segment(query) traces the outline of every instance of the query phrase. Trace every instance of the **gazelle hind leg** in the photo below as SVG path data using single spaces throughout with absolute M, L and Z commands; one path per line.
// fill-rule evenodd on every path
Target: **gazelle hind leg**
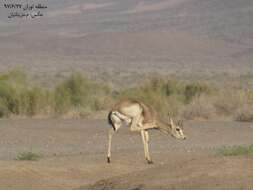
M 122 121 L 118 118 L 113 116 L 112 119 L 111 117 L 113 123 L 113 127 L 109 129 L 108 138 L 108 146 L 107 159 L 107 163 L 110 163 L 111 161 L 111 154 L 112 138 L 114 133 L 121 127 L 122 123 Z
M 109 131 L 109 139 L 108 146 L 107 159 L 107 163 L 110 163 L 112 161 L 110 159 L 111 155 L 111 151 L 112 137 L 114 133 L 115 132 L 113 128 L 112 127 Z

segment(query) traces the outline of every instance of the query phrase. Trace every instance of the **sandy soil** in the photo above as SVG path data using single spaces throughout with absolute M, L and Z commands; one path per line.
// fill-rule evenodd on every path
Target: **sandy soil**
M 85 120 L 61 120 L 53 119 L 47 120 L 24 119 L 20 120 L 0 120 L 0 190 L 56 190 L 115 189 L 211 189 L 253 189 L 253 156 L 224 157 L 216 154 L 216 148 L 223 146 L 229 146 L 253 143 L 253 124 L 249 123 L 223 122 L 189 122 L 185 124 L 185 130 L 189 138 L 185 141 L 178 141 L 152 130 L 151 139 L 151 155 L 155 163 L 151 165 L 146 164 L 143 155 L 143 149 L 141 139 L 138 133 L 132 133 L 125 127 L 115 135 L 113 140 L 112 161 L 111 165 L 106 163 L 106 154 L 107 132 L 108 126 L 105 121 Z M 16 154 L 24 151 L 31 151 L 44 155 L 39 161 L 15 161 Z

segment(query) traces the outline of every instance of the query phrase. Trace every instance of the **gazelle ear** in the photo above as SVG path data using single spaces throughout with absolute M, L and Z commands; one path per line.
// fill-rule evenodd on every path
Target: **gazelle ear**
M 179 120 L 178 123 L 179 126 L 183 126 L 183 120 Z
M 167 116 L 168 120 L 168 123 L 172 124 L 171 123 L 171 117 L 172 119 L 171 114 L 172 113 L 168 112 L 168 118 Z M 172 122 L 173 122 L 173 121 L 172 120 Z
M 184 129 L 183 122 L 183 120 L 180 120 L 179 125 L 181 128 L 182 129 Z
M 173 123 L 172 119 L 169 114 L 167 118 L 167 123 L 172 125 Z
M 175 126 L 174 122 L 172 118 L 168 119 L 171 121 L 169 123 L 172 129 L 176 127 Z
M 170 118 L 170 124 L 173 125 L 174 125 L 174 123 L 172 118 Z

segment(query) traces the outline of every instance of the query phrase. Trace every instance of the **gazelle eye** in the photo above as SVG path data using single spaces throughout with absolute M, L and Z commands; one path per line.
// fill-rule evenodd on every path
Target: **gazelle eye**
M 180 129 L 178 128 L 176 128 L 176 131 L 180 131 Z

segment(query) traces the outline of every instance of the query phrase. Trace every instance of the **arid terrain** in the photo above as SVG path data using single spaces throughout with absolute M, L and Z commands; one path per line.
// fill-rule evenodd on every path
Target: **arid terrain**
M 188 139 L 184 141 L 179 141 L 155 131 L 151 131 L 151 155 L 154 161 L 154 165 L 149 165 L 144 161 L 142 142 L 139 134 L 131 133 L 126 126 L 113 137 L 112 164 L 106 164 L 106 149 L 108 124 L 102 120 L 77 120 L 47 119 L 8 119 L 0 121 L 0 185 L 0 189 L 7 190 L 56 190 L 115 189 L 198 189 L 253 189 L 253 156 L 235 156 L 225 157 L 217 154 L 217 148 L 224 146 L 253 144 L 253 123 L 227 122 L 185 122 L 185 129 Z M 15 160 L 17 153 L 29 151 L 43 155 L 38 161 L 25 161 Z
M 219 148 L 253 144 L 253 92 L 253 0 L 70 0 L 7 0 L 11 3 L 45 4 L 47 7 L 40 18 L 7 18 L 11 11 L 4 7 L 6 0 L 0 2 L 0 190 L 169 190 L 253 190 L 253 155 L 225 156 L 218 154 Z M 154 164 L 149 165 L 145 162 L 141 138 L 138 133 L 132 133 L 125 127 L 113 137 L 112 164 L 106 164 L 107 138 L 108 124 L 104 119 L 111 105 L 120 98 L 130 96 L 134 98 L 144 99 L 164 115 L 171 112 L 185 118 L 185 132 L 188 138 L 184 141 L 179 141 L 155 131 L 151 131 L 151 154 Z M 37 161 L 22 161 L 16 157 L 27 151 L 40 156 Z M 81 119 L 95 114 L 100 115 L 92 120 Z

